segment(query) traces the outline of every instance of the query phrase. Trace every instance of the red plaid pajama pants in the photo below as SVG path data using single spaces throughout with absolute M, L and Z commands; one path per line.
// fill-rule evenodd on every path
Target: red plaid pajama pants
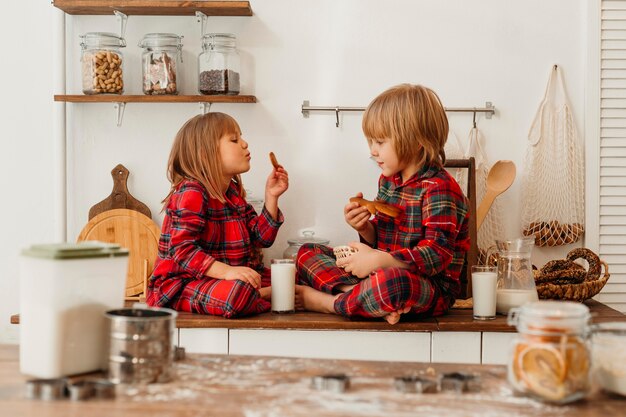
M 231 318 L 266 312 L 271 309 L 271 303 L 261 298 L 259 292 L 248 283 L 238 280 L 228 280 L 207 278 L 199 280 L 193 280 L 187 283 L 176 300 L 171 303 L 175 310 L 196 313 L 206 314 Z M 261 275 L 262 279 L 262 287 L 270 286 L 270 269 L 265 269 Z
M 334 308 L 337 313 L 346 317 L 358 316 L 370 318 L 383 316 L 410 306 L 410 314 L 422 317 L 429 317 L 441 315 L 446 313 L 451 304 L 451 298 L 443 296 L 441 290 L 428 278 L 400 268 L 387 268 L 375 270 L 366 278 L 360 279 L 336 266 L 336 260 L 330 247 L 313 244 L 304 244 L 299 251 L 296 259 L 299 283 L 306 285 L 323 292 L 334 294 L 340 293 L 337 286 L 344 284 L 356 284 L 352 290 L 341 294 L 335 299 Z

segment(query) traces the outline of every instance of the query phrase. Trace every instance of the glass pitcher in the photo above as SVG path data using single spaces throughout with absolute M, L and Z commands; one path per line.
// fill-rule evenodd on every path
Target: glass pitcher
M 509 240 L 496 240 L 495 248 L 497 253 L 497 278 L 496 301 L 496 313 L 507 315 L 509 310 L 514 307 L 519 307 L 527 302 L 536 301 L 538 297 L 533 274 L 531 260 L 531 254 L 534 243 L 534 238 L 520 238 Z M 488 252 L 494 250 L 493 246 Z M 486 257 L 489 259 L 489 252 Z

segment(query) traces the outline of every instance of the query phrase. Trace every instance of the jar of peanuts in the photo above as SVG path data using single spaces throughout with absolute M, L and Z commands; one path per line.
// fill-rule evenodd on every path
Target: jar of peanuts
M 113 33 L 95 32 L 89 32 L 81 36 L 81 44 L 82 52 L 81 56 L 82 70 L 82 88 L 84 94 L 122 94 L 124 90 L 123 75 L 123 57 L 119 49 L 126 46 L 126 41 L 121 37 Z
M 508 363 L 508 379 L 513 388 L 517 392 L 545 402 L 560 404 L 572 402 L 585 397 L 590 392 L 590 379 L 591 361 L 590 348 L 588 339 L 590 331 L 589 321 L 590 315 L 588 307 L 583 304 L 565 301 L 537 301 L 509 310 L 508 323 L 517 327 L 518 336 L 513 340 Z
M 143 93 L 149 95 L 176 95 L 179 91 L 178 86 L 180 86 L 177 72 L 178 64 L 182 62 L 182 36 L 169 33 L 149 33 L 140 41 L 139 46 L 143 48 L 142 59 L 142 67 Z
M 233 34 L 221 33 L 209 33 L 202 36 L 202 44 L 203 52 L 198 56 L 199 79 L 198 89 L 201 94 L 212 95 L 238 95 L 240 91 L 240 61 L 239 54 L 236 47 L 236 39 Z

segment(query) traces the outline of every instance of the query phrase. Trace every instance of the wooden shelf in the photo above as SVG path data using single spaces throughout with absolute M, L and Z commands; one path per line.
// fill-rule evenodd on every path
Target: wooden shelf
M 184 16 L 193 16 L 197 10 L 208 16 L 252 16 L 252 10 L 249 1 L 184 1 L 162 0 L 53 0 L 53 5 L 68 14 L 75 15 L 112 15 L 115 9 L 127 15 L 161 15 Z
M 256 97 L 252 95 L 152 95 L 108 95 L 54 95 L 54 101 L 62 102 L 85 103 L 129 103 L 133 102 L 142 103 L 256 103 Z

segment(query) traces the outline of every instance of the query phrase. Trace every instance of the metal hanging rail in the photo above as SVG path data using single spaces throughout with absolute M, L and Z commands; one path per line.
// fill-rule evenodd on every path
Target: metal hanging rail
M 308 118 L 311 111 L 330 111 L 335 112 L 336 118 L 336 127 L 340 126 L 339 117 L 339 112 L 355 112 L 364 111 L 366 107 L 324 106 L 311 106 L 309 100 L 304 100 L 301 109 L 304 118 Z M 446 107 L 445 112 L 464 112 L 473 113 L 474 117 L 473 122 L 475 127 L 476 113 L 485 113 L 487 119 L 491 119 L 495 112 L 495 106 L 490 102 L 486 102 L 484 108 L 472 107 L 462 107 L 458 108 L 454 107 Z

